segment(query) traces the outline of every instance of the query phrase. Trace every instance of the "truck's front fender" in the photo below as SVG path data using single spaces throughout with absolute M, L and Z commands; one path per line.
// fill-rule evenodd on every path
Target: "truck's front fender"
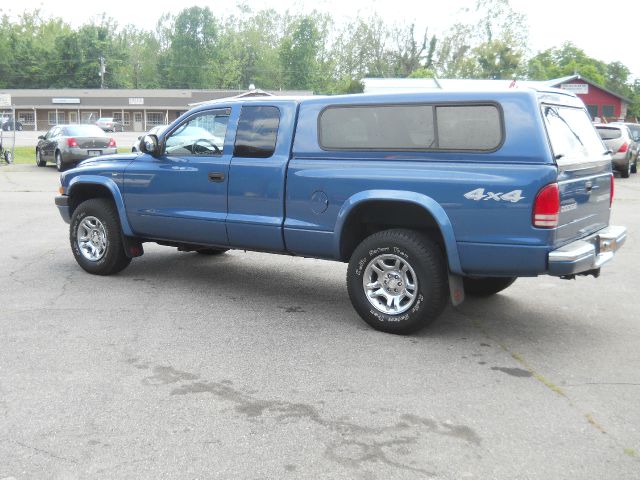
M 70 197 L 73 197 L 74 188 L 77 189 L 81 185 L 98 185 L 104 187 L 109 191 L 117 209 L 123 234 L 127 236 L 134 236 L 132 229 L 127 218 L 124 202 L 121 192 L 117 184 L 110 178 L 99 175 L 78 175 L 71 179 L 65 193 Z
M 416 192 L 397 190 L 365 190 L 357 193 L 348 198 L 343 204 L 338 214 L 335 231 L 334 247 L 335 257 L 340 259 L 341 253 L 341 240 L 343 236 L 343 230 L 351 213 L 358 207 L 367 202 L 378 201 L 409 202 L 422 208 L 433 217 L 439 228 L 443 239 L 446 252 L 448 265 L 451 272 L 457 274 L 463 274 L 452 225 L 448 216 L 440 204 L 432 198 Z

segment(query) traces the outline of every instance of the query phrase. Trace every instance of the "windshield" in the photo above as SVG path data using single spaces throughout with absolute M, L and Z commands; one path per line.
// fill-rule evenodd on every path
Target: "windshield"
M 622 134 L 620 129 L 615 127 L 596 127 L 598 132 L 600 136 L 603 140 L 608 140 L 620 138 Z
M 102 129 L 94 125 L 80 125 L 76 126 L 70 126 L 64 128 L 64 136 L 85 137 L 104 137 L 106 136 Z
M 558 164 L 564 164 L 588 161 L 599 159 L 603 156 L 606 150 L 589 117 L 583 109 L 578 108 L 550 105 L 543 105 L 543 115 L 555 159 Z

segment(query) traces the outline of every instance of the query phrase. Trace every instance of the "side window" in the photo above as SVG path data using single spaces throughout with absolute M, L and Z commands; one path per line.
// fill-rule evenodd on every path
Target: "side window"
M 319 126 L 321 146 L 326 149 L 400 150 L 407 149 L 412 150 L 433 148 L 435 141 L 433 114 L 433 107 L 428 105 L 404 105 L 400 106 L 376 106 L 332 107 L 327 109 L 322 113 Z
M 466 150 L 476 150 L 483 151 L 496 149 L 500 144 L 502 139 L 502 131 L 499 111 L 494 105 L 471 105 L 467 106 L 437 106 L 438 146 L 441 149 Z
M 329 150 L 405 150 L 414 151 L 431 150 L 488 151 L 498 148 L 502 141 L 503 135 L 501 112 L 496 105 L 439 105 L 407 104 L 399 105 L 332 106 L 322 111 L 319 122 L 319 141 L 321 148 Z
M 182 124 L 169 135 L 165 140 L 165 154 L 175 156 L 218 156 L 222 154 L 229 115 L 229 110 L 218 110 L 201 114 L 191 118 Z
M 272 156 L 275 150 L 279 125 L 280 115 L 278 108 L 270 106 L 243 106 L 241 112 L 237 130 L 234 151 L 234 156 L 238 157 L 259 158 L 268 158 Z

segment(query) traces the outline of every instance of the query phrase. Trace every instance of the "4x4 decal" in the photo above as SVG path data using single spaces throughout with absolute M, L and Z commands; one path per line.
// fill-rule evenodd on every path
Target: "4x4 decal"
M 498 192 L 485 192 L 485 188 L 478 188 L 464 194 L 464 197 L 471 200 L 478 201 L 484 200 L 485 201 L 491 200 L 496 201 L 505 201 L 515 203 L 525 198 L 522 194 L 522 190 L 514 190 L 506 193 Z

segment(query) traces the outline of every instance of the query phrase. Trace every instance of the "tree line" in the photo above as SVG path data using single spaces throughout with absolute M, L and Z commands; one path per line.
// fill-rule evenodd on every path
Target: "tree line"
M 438 37 L 427 29 L 420 31 L 413 25 L 391 25 L 375 14 L 340 24 L 329 14 L 315 11 L 303 14 L 281 13 L 271 9 L 254 11 L 243 5 L 238 6 L 236 13 L 225 17 L 216 16 L 208 7 L 189 6 L 176 14 L 162 14 L 154 31 L 141 29 L 133 25 L 121 26 L 105 15 L 74 29 L 60 18 L 44 18 L 40 11 L 25 13 L 13 21 L 5 14 L 0 19 L 0 88 L 100 88 L 100 57 L 105 59 L 104 86 L 110 88 L 246 89 L 250 83 L 262 89 L 286 90 L 297 89 L 331 94 L 362 91 L 361 79 L 367 77 L 413 77 L 519 79 L 546 80 L 576 73 L 634 100 L 630 113 L 640 115 L 640 82 L 630 83 L 630 70 L 620 62 L 606 63 L 593 58 L 571 43 L 533 54 L 528 49 L 528 28 L 525 16 L 514 11 L 507 0 L 478 0 L 472 9 L 473 22 L 459 21 Z

